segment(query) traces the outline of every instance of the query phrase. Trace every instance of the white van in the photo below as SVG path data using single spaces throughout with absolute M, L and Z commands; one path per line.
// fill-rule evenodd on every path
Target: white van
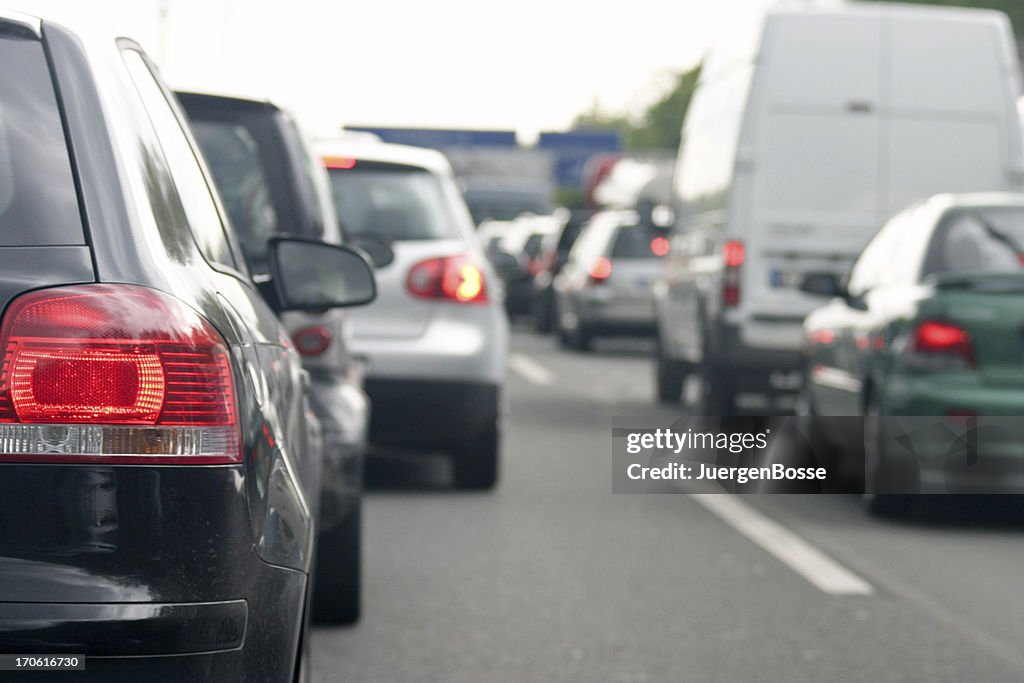
M 658 314 L 657 394 L 662 402 L 677 402 L 687 374 L 700 376 L 702 415 L 723 415 L 734 411 L 739 393 L 777 394 L 799 385 L 801 321 L 820 301 L 798 290 L 803 274 L 844 271 L 886 218 L 913 201 L 935 193 L 1019 189 L 1024 165 L 1016 102 L 1020 93 L 1020 70 L 1008 19 L 1002 13 L 984 10 L 865 4 L 830 10 L 771 11 L 750 40 L 709 54 L 686 118 L 674 178 L 676 218 L 665 273 L 653 288 Z

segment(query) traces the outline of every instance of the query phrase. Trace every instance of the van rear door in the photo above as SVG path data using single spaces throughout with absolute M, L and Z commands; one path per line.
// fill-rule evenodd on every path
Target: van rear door
M 741 194 L 744 178 L 749 179 L 753 210 L 746 223 L 735 227 L 737 238 L 745 241 L 747 259 L 743 267 L 740 309 L 745 315 L 774 324 L 789 322 L 791 342 L 799 343 L 799 320 L 821 302 L 799 291 L 799 282 L 805 272 L 843 272 L 880 224 L 880 166 L 881 22 L 877 15 L 850 13 L 777 14 L 767 22 L 748 114 L 750 162 L 741 149 L 736 188 Z
M 923 13 L 894 10 L 885 20 L 887 103 L 882 113 L 884 129 L 884 166 L 886 177 L 885 213 L 894 213 L 913 201 L 938 192 L 964 192 L 1011 189 L 1020 166 L 1021 142 L 1015 114 L 1019 74 L 1011 47 L 1009 29 L 991 13 Z

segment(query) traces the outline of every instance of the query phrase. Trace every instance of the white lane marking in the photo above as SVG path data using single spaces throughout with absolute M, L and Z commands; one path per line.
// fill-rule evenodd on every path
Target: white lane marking
M 837 595 L 869 595 L 874 592 L 870 584 L 826 555 L 808 542 L 732 495 L 721 493 L 706 494 L 692 493 L 690 497 L 731 526 L 767 551 L 825 593 Z
M 553 384 L 555 376 L 552 372 L 527 356 L 518 353 L 514 353 L 509 356 L 509 367 L 526 380 L 534 384 L 545 386 L 549 386 Z

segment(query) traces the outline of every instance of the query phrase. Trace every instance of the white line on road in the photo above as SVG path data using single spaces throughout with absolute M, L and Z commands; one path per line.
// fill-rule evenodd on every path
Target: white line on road
M 545 386 L 552 385 L 555 377 L 551 371 L 525 355 L 514 353 L 509 356 L 509 367 L 526 380 L 534 384 Z
M 733 495 L 714 493 L 708 494 L 692 493 L 690 497 L 802 576 L 825 593 L 840 595 L 871 595 L 873 590 L 870 584 L 829 557 L 805 540 L 759 512 Z

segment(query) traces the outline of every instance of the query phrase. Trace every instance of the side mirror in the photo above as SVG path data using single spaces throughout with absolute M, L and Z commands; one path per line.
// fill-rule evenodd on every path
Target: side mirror
M 391 264 L 394 260 L 395 256 L 393 249 L 387 241 L 383 239 L 370 234 L 358 234 L 351 240 L 351 244 L 365 252 L 374 268 L 379 269 Z
M 269 242 L 270 270 L 279 311 L 310 310 L 355 306 L 368 303 L 376 299 L 376 286 L 373 271 L 363 253 L 350 247 L 330 244 L 315 240 L 290 237 L 274 237 Z
M 520 261 L 515 255 L 498 249 L 488 254 L 488 259 L 499 275 L 504 279 L 522 274 L 524 270 Z
M 809 273 L 804 276 L 800 282 L 799 289 L 804 292 L 814 295 L 826 297 L 846 297 L 846 291 L 838 276 L 830 273 Z

